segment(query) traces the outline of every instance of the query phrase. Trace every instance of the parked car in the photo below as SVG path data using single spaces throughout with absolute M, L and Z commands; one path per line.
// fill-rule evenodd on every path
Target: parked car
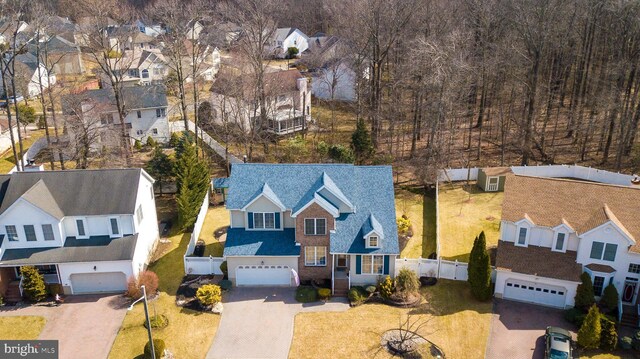
M 550 326 L 546 328 L 545 337 L 545 359 L 572 359 L 573 343 L 571 334 L 567 330 L 560 328 Z

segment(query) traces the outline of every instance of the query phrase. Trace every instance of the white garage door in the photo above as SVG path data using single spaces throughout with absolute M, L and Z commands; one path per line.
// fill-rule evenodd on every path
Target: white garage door
M 270 285 L 277 286 L 291 286 L 291 267 L 284 265 L 245 265 L 243 266 L 238 266 L 236 270 L 236 285 L 253 286 L 266 286 Z
M 503 298 L 510 299 L 555 307 L 564 308 L 566 300 L 566 289 L 562 287 L 541 284 L 532 282 L 508 279 L 506 282 Z
M 73 293 L 76 294 L 97 293 L 106 292 L 124 292 L 126 289 L 126 275 L 122 272 L 109 272 L 107 273 L 91 273 L 73 274 L 70 276 L 72 285 Z

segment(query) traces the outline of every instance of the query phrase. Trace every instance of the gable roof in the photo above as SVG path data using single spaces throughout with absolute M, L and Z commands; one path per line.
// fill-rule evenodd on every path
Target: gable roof
M 151 85 L 147 86 L 137 86 L 123 87 L 122 92 L 125 104 L 127 110 L 132 110 L 165 107 L 168 105 L 166 93 L 166 88 L 162 85 Z M 115 96 L 112 90 L 108 89 L 94 89 L 90 90 L 86 90 L 78 94 L 74 94 L 63 96 L 62 102 L 70 104 L 74 102 L 68 96 L 72 96 L 78 98 L 82 101 L 93 101 L 114 106 L 113 111 L 116 111 L 115 106 Z
M 563 223 L 573 229 L 579 234 L 584 233 L 608 222 L 612 222 L 637 243 L 631 246 L 631 251 L 640 253 L 640 244 L 636 241 L 640 236 L 640 222 L 637 218 L 637 214 L 640 209 L 640 188 L 555 178 L 532 177 L 508 174 L 506 182 L 504 199 L 502 207 L 502 220 L 516 222 L 527 216 L 535 225 L 553 228 Z
M 140 177 L 143 173 L 141 169 L 109 169 L 107 170 L 76 170 L 54 171 L 16 172 L 1 177 L 0 184 L 0 215 L 4 213 L 11 205 L 21 198 L 38 207 L 57 218 L 65 216 L 126 214 L 133 214 L 135 210 L 135 205 Z
M 384 232 L 382 226 L 378 221 L 373 214 L 371 214 L 368 219 L 363 225 L 362 231 L 364 235 L 366 235 L 372 232 L 373 232 L 377 233 L 380 237 L 384 237 Z
M 210 90 L 212 92 L 235 98 L 239 97 L 250 101 L 255 95 L 254 77 L 250 74 L 237 75 L 228 71 L 222 71 L 217 76 Z M 298 91 L 297 80 L 304 77 L 297 68 L 292 70 L 266 72 L 264 75 L 264 82 L 265 92 L 267 96 L 273 96 Z
M 296 30 L 298 30 L 296 28 L 292 28 L 288 27 L 290 28 L 279 28 L 275 30 L 273 37 L 274 39 L 279 41 L 283 41 L 287 38 Z
M 353 213 L 341 213 L 336 220 L 336 231 L 330 234 L 330 253 L 360 253 L 399 254 L 399 249 L 395 216 L 395 205 L 392 172 L 390 166 L 357 166 L 346 164 L 249 164 L 239 163 L 232 166 L 226 207 L 230 210 L 240 210 L 255 197 L 256 193 L 261 193 L 264 184 L 268 183 L 270 188 L 288 211 L 307 203 L 315 196 L 316 192 L 322 185 L 324 179 L 329 177 L 333 185 L 350 200 L 357 210 Z M 367 222 L 371 225 L 370 216 L 374 216 L 385 236 L 381 239 L 379 248 L 365 248 L 363 228 Z

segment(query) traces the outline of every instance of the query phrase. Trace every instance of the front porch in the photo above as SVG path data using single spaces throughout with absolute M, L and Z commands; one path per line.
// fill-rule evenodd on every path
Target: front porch
M 620 325 L 623 326 L 635 328 L 640 328 L 640 316 L 639 312 L 640 310 L 640 306 L 623 304 L 622 309 L 623 311 L 620 317 Z
M 7 288 L 3 296 L 6 303 L 17 303 L 21 301 L 24 295 L 22 285 L 21 266 L 14 266 L 10 267 L 2 267 L 4 273 L 9 275 L 5 278 L 9 281 Z M 45 285 L 49 293 L 61 293 L 63 292 L 57 263 L 52 265 L 36 265 L 34 266 L 43 277 Z

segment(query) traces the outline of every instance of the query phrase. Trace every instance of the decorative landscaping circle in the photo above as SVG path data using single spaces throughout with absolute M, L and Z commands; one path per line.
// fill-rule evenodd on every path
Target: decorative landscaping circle
M 441 349 L 417 333 L 405 330 L 393 329 L 383 333 L 381 340 L 381 346 L 394 355 L 409 357 L 413 357 L 412 354 L 416 354 L 416 357 L 425 358 L 433 358 L 444 359 L 445 357 Z

